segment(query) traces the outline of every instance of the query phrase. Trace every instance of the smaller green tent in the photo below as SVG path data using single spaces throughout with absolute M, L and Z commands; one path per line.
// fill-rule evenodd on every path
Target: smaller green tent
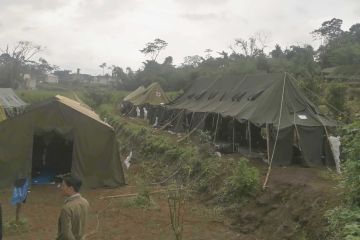
M 80 103 L 65 97 L 58 95 L 52 98 L 28 107 L 25 112 L 13 118 L 8 119 L 0 123 L 0 187 L 10 186 L 19 175 L 28 176 L 33 176 L 34 168 L 50 168 L 56 174 L 70 172 L 81 179 L 85 186 L 94 188 L 99 187 L 116 187 L 125 184 L 124 175 L 118 149 L 118 143 L 116 138 L 114 129 L 109 125 L 101 120 L 97 114 Z M 58 142 L 49 141 L 48 137 L 56 134 Z M 62 149 L 66 149 L 66 146 L 71 149 L 67 155 L 63 153 Z M 46 155 L 46 159 L 42 156 Z M 38 153 L 39 150 L 43 152 Z
M 4 110 L 2 106 L 0 104 L 0 122 L 6 119 L 7 118 Z
M 143 86 L 141 86 L 139 87 L 124 98 L 123 101 L 129 101 L 145 91 L 145 87 Z
M 130 102 L 134 105 L 138 106 L 147 104 L 151 105 L 155 105 L 166 104 L 170 102 L 170 100 L 162 88 L 159 83 L 153 83 L 147 87 L 144 91 L 140 93 L 128 100 Z
M 5 119 L 0 112 L 0 121 L 8 118 L 16 116 L 18 114 L 22 113 L 28 104 L 26 103 L 16 95 L 14 91 L 10 88 L 0 88 L 0 111 L 2 111 L 3 110 L 5 114 Z

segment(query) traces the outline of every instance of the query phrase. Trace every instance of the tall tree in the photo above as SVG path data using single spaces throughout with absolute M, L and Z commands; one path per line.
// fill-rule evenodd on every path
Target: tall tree
M 140 52 L 146 55 L 150 55 L 150 57 L 152 61 L 156 61 L 157 58 L 161 51 L 165 49 L 168 44 L 167 42 L 159 38 L 156 38 L 154 41 L 150 42 L 148 42 L 144 48 L 140 50 Z
M 340 36 L 343 32 L 343 31 L 341 28 L 343 21 L 340 19 L 334 18 L 330 20 L 323 22 L 320 28 L 316 29 L 312 32 L 311 32 L 315 38 L 322 38 L 328 41 L 332 40 Z
M 194 55 L 192 56 L 188 56 L 184 57 L 184 61 L 182 65 L 185 66 L 198 67 L 201 63 L 202 62 L 204 61 L 204 58 L 198 55 Z
M 23 75 L 28 72 L 39 67 L 39 65 L 42 67 L 46 65 L 49 66 L 45 59 L 40 59 L 40 64 L 32 59 L 43 49 L 41 46 L 28 41 L 19 41 L 16 46 L 11 49 L 7 45 L 5 49 L 0 49 L 1 52 L 0 57 L 0 86 L 7 87 L 17 88 L 24 85 Z
M 276 44 L 275 47 L 275 49 L 270 52 L 270 56 L 273 58 L 279 58 L 284 56 L 284 54 L 279 44 Z
M 104 72 L 104 71 L 107 66 L 107 64 L 105 62 L 100 65 L 99 66 L 101 69 L 102 67 L 103 75 L 102 73 L 103 77 L 105 75 Z

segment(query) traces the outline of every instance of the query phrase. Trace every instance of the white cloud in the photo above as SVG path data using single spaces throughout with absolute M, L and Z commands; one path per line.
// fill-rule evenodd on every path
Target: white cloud
M 64 68 L 74 70 L 79 67 L 84 72 L 95 74 L 102 72 L 98 65 L 104 62 L 137 69 L 146 58 L 139 51 L 146 43 L 158 37 L 166 40 L 169 44 L 166 50 L 161 53 L 159 61 L 170 55 L 174 57 L 175 63 L 181 63 L 185 56 L 198 54 L 203 55 L 206 47 L 217 51 L 229 51 L 228 47 L 236 37 L 246 38 L 258 31 L 268 32 L 271 36 L 270 47 L 277 43 L 284 47 L 296 44 L 313 43 L 310 32 L 319 27 L 321 23 L 334 17 L 344 19 L 344 29 L 348 29 L 352 24 L 359 22 L 360 2 L 356 0 L 339 1 L 331 0 L 323 0 L 315 1 L 305 0 L 301 2 L 294 0 L 225 0 L 124 0 L 120 1 L 116 0 L 35 0 L 31 1 L 23 0 L 1 0 L 0 30 L 0 46 L 15 43 L 20 40 L 28 40 L 47 47 L 47 51 L 43 53 L 48 61 Z

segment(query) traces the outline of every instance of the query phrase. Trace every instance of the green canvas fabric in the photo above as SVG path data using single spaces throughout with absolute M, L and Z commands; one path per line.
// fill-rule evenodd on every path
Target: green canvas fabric
M 267 74 L 263 73 L 250 75 L 234 75 L 230 74 L 216 78 L 212 77 L 200 77 L 179 97 L 166 107 L 170 111 L 184 111 L 177 119 L 172 121 L 175 131 L 184 131 L 191 128 L 189 123 L 194 115 L 193 122 L 199 122 L 199 113 L 211 113 L 206 121 L 212 132 L 214 124 L 221 115 L 219 125 L 224 132 L 225 127 L 221 127 L 221 121 L 226 118 L 237 120 L 235 133 L 237 142 L 246 144 L 247 139 L 242 139 L 243 133 L 242 129 L 247 121 L 258 130 L 260 129 L 255 127 L 265 127 L 268 123 L 270 127 L 270 148 L 274 153 L 273 162 L 277 165 L 288 165 L 292 164 L 294 137 L 294 132 L 297 128 L 304 164 L 311 166 L 317 166 L 323 164 L 322 156 L 327 153 L 324 142 L 324 126 L 336 126 L 336 122 L 320 113 L 319 109 L 300 91 L 294 82 L 295 80 L 287 73 L 281 73 Z M 256 131 L 251 127 L 252 142 L 260 131 Z M 230 130 L 226 133 L 220 133 L 218 128 L 218 137 L 231 134 Z M 276 148 L 273 150 L 278 128 L 279 132 Z M 256 146 L 256 141 L 251 144 Z M 327 155 L 325 159 L 331 159 Z M 326 160 L 328 165 L 330 160 Z
M 134 98 L 145 91 L 145 87 L 143 86 L 141 86 L 139 87 L 124 98 L 123 101 L 129 101 L 133 98 Z
M 6 119 L 6 115 L 4 110 L 2 106 L 0 104 L 0 122 Z
M 153 83 L 147 87 L 144 91 L 140 93 L 128 100 L 130 102 L 134 105 L 138 106 L 147 104 L 151 105 L 155 105 L 166 104 L 170 102 L 170 100 L 161 87 L 159 83 Z
M 100 187 L 116 187 L 125 184 L 123 170 L 118 151 L 118 144 L 115 135 L 114 129 L 109 125 L 101 121 L 99 117 L 92 111 L 84 107 L 79 103 L 61 96 L 60 95 L 30 107 L 23 114 L 19 115 L 14 118 L 6 120 L 0 123 L 0 187 L 11 185 L 16 178 L 20 174 L 27 176 L 31 174 L 32 154 L 34 133 L 41 131 L 49 131 L 54 130 L 65 135 L 73 135 L 73 140 L 74 144 L 73 149 L 71 173 L 82 179 L 85 186 L 93 188 Z
M 263 74 L 245 75 L 241 76 L 237 75 L 229 75 L 218 78 L 213 78 L 203 77 L 199 79 L 180 97 L 167 107 L 173 109 L 185 109 L 194 112 L 207 112 L 218 113 L 225 117 L 233 117 L 239 121 L 250 121 L 258 126 L 262 126 L 267 123 L 272 124 L 277 127 L 279 121 L 281 100 L 283 94 L 283 105 L 279 129 L 287 128 L 296 124 L 300 126 L 336 126 L 335 122 L 320 113 L 316 106 L 309 101 L 304 94 L 300 92 L 289 75 L 285 73 L 277 73 L 275 74 Z
M 14 91 L 10 88 L 0 88 L 0 105 L 3 109 L 8 117 L 12 117 L 24 111 L 24 110 L 28 104 L 26 103 L 16 95 Z

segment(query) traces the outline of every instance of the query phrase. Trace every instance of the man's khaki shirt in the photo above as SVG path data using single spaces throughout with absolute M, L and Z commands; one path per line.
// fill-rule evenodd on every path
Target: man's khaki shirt
M 83 240 L 84 238 L 85 230 L 87 221 L 89 205 L 88 201 L 79 194 L 74 194 L 66 199 L 63 207 L 61 210 L 60 216 L 58 222 L 58 231 L 57 240 Z

